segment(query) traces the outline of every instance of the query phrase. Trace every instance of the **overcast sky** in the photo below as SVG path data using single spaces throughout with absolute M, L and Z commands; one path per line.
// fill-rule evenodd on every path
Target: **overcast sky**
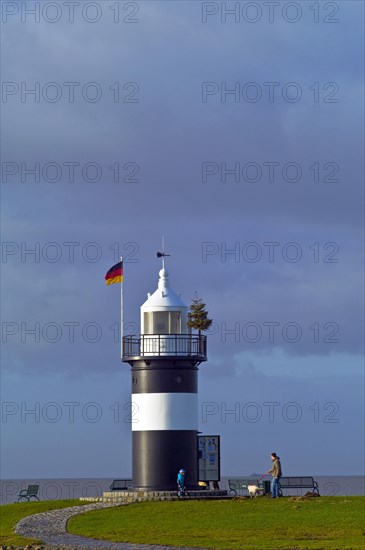
M 130 366 L 120 362 L 118 327 L 120 308 L 120 285 L 104 286 L 104 274 L 122 254 L 125 258 L 124 317 L 126 332 L 139 332 L 139 307 L 156 287 L 161 262 L 155 258 L 164 234 L 171 284 L 188 305 L 196 292 L 203 297 L 214 323 L 208 334 L 208 361 L 199 368 L 199 430 L 222 437 L 222 474 L 239 475 L 266 470 L 271 450 L 282 456 L 284 473 L 316 475 L 359 474 L 363 472 L 363 292 L 363 39 L 363 2 L 354 1 L 321 2 L 239 3 L 236 14 L 224 14 L 224 3 L 183 1 L 79 2 L 71 6 L 61 1 L 40 3 L 39 13 L 31 14 L 35 2 L 2 2 L 2 45 L 3 113 L 2 188 L 2 477 L 119 477 L 131 475 Z

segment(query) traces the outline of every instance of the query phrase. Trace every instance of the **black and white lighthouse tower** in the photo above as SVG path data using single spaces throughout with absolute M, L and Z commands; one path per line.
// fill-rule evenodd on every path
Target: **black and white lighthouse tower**
M 131 364 L 132 384 L 132 474 L 134 488 L 138 490 L 175 490 L 177 473 L 181 467 L 187 471 L 187 486 L 192 489 L 198 487 L 198 452 L 197 445 L 198 423 L 198 365 L 207 359 L 206 348 L 206 336 L 189 334 L 187 327 L 188 309 L 179 296 L 171 290 L 163 253 L 162 256 L 162 268 L 159 273 L 158 289 L 152 294 L 148 293 L 148 299 L 141 307 L 141 334 L 123 337 L 123 361 Z

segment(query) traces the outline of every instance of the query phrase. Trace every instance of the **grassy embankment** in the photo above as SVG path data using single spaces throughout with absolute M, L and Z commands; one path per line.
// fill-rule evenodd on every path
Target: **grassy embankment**
M 327 550 L 347 550 L 364 549 L 364 519 L 365 497 L 322 497 L 305 500 L 259 498 L 251 500 L 244 500 L 149 502 L 91 512 L 84 515 L 71 518 L 68 524 L 69 532 L 94 538 L 133 543 L 211 548 L 232 550 L 240 548 L 262 550 L 274 549 Z
M 0 505 L 0 545 L 6 545 L 23 546 L 29 544 L 36 544 L 42 542 L 35 539 L 24 538 L 14 533 L 14 529 L 17 522 L 21 519 L 27 516 L 55 509 L 58 509 L 76 505 L 87 504 L 76 499 L 71 499 L 69 500 L 59 500 L 23 503 L 19 503 Z
M 363 550 L 365 541 L 364 521 L 365 497 L 322 497 L 303 501 L 285 498 L 274 501 L 266 498 L 247 500 L 149 502 L 92 512 L 71 518 L 68 525 L 69 532 L 99 539 L 140 543 L 213 548 L 220 549 L 291 550 L 295 549 L 306 550 Z M 69 500 L 0 505 L 0 544 L 22 546 L 41 542 L 34 539 L 27 539 L 17 535 L 13 531 L 16 524 L 23 517 L 49 510 L 84 504 L 75 499 Z

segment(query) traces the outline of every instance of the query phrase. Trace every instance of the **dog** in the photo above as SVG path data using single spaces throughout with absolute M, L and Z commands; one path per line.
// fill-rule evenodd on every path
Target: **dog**
M 260 488 L 256 485 L 248 485 L 247 488 L 250 498 L 253 498 L 258 496 L 260 492 L 264 491 L 263 490 L 263 488 Z

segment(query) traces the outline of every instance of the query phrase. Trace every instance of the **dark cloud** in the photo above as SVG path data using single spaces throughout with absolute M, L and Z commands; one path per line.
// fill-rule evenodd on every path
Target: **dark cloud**
M 119 317 L 119 288 L 105 288 L 103 275 L 122 253 L 127 259 L 125 266 L 125 320 L 139 328 L 139 307 L 156 287 L 159 264 L 154 255 L 165 235 L 172 284 L 188 304 L 196 291 L 204 298 L 215 323 L 209 336 L 210 365 L 202 375 L 202 389 L 213 395 L 218 381 L 222 399 L 230 399 L 232 382 L 245 395 L 248 380 L 263 387 L 273 384 L 274 374 L 262 367 L 270 360 L 278 366 L 277 353 L 295 366 L 293 373 L 307 371 L 306 391 L 328 372 L 328 360 L 334 364 L 333 390 L 338 396 L 345 376 L 349 393 L 359 380 L 347 367 L 363 351 L 363 105 L 362 4 L 342 1 L 339 24 L 313 23 L 307 10 L 298 24 L 261 21 L 256 24 L 221 24 L 219 17 L 202 24 L 200 3 L 140 2 L 139 24 L 114 24 L 108 16 L 93 26 L 77 17 L 74 23 L 34 24 L 11 18 L 4 26 L 3 81 L 33 86 L 56 82 L 63 94 L 59 102 L 20 100 L 20 95 L 10 96 L 3 106 L 3 130 L 7 134 L 1 161 L 14 163 L 20 171 L 2 184 L 3 212 L 3 321 L 9 334 L 4 346 L 4 370 L 19 377 L 9 383 L 9 391 L 32 376 L 39 377 L 41 390 L 48 388 L 44 376 L 59 377 L 66 396 L 70 378 L 76 385 L 91 375 L 84 392 L 93 392 L 96 377 L 112 377 L 123 368 L 123 388 L 129 388 L 128 366 L 119 364 L 119 343 L 114 341 Z M 202 82 L 225 83 L 227 89 L 253 81 L 264 95 L 256 104 L 229 96 L 221 103 L 219 92 L 202 103 Z M 297 82 L 303 97 L 296 104 L 283 99 L 282 92 L 287 82 Z M 82 88 L 94 81 L 103 92 L 97 103 L 82 100 Z M 137 89 L 124 84 L 138 83 L 137 103 L 114 102 L 115 82 L 119 82 L 121 99 Z M 283 166 L 295 162 L 303 174 L 296 183 L 283 178 Z M 48 162 L 61 167 L 60 180 L 52 183 L 41 174 Z M 242 174 L 248 162 L 263 170 L 259 181 L 246 181 Z M 28 169 L 40 164 L 41 177 L 38 183 L 27 173 L 22 184 L 22 161 Z M 239 182 L 231 175 L 222 183 L 222 162 L 230 169 L 239 162 Z M 100 181 L 90 182 L 94 172 L 82 173 L 89 162 L 101 168 Z M 203 162 L 220 170 L 202 183 Z M 65 82 L 77 82 L 74 104 L 69 102 Z M 266 82 L 278 82 L 273 103 L 268 100 Z M 269 180 L 267 162 L 280 163 L 273 182 Z M 316 399 L 329 399 L 323 382 L 319 382 Z M 296 343 L 294 333 L 288 323 L 296 324 L 303 333 Z M 120 163 L 120 182 L 113 183 L 115 162 Z M 300 383 L 292 379 L 287 385 L 296 396 Z M 137 182 L 121 181 L 137 168 Z M 329 92 L 334 91 L 337 103 L 322 102 Z M 69 178 L 69 162 L 76 162 L 74 182 Z M 322 181 L 335 169 L 337 182 Z M 275 323 L 275 338 L 269 337 L 269 323 Z M 267 243 L 276 243 L 271 262 Z M 294 263 L 290 255 L 300 250 L 300 258 Z M 74 342 L 70 342 L 70 324 L 74 323 Z M 94 343 L 93 327 L 102 332 Z M 261 255 L 255 263 L 251 258 L 256 249 Z M 317 81 L 320 100 L 314 102 Z M 227 436 L 231 446 L 237 433 Z M 255 330 L 263 333 L 255 342 Z M 213 384 L 206 384 L 208 371 Z M 25 252 L 35 247 L 36 255 Z M 35 328 L 36 335 L 25 332 Z

